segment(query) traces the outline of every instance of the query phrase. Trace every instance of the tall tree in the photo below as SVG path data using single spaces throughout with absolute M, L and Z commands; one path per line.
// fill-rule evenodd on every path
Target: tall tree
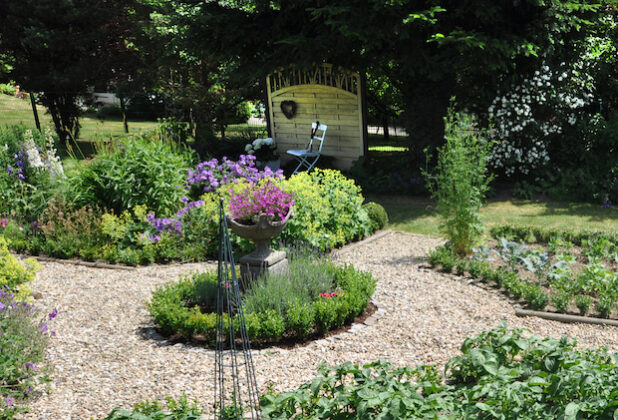
M 0 53 L 12 57 L 12 67 L 8 76 L 26 90 L 42 93 L 39 98 L 51 115 L 58 135 L 63 139 L 77 137 L 79 133 L 80 98 L 87 93 L 89 88 L 97 83 L 105 82 L 124 73 L 131 56 L 131 21 L 134 14 L 133 1 L 119 0 L 3 0 L 0 4 Z
M 234 59 L 239 73 L 236 77 L 262 77 L 275 68 L 292 64 L 303 67 L 326 61 L 361 71 L 373 71 L 377 79 L 385 76 L 400 93 L 407 127 L 412 139 L 413 150 L 419 158 L 426 146 L 434 147 L 443 141 L 443 120 L 453 96 L 465 107 L 489 103 L 499 84 L 511 75 L 533 71 L 538 55 L 551 53 L 556 57 L 567 57 L 587 35 L 584 29 L 600 9 L 600 5 L 581 0 L 299 0 L 292 1 L 230 0 L 199 2 L 192 0 L 176 0 L 193 9 L 186 23 L 186 34 L 195 49 L 222 59 Z

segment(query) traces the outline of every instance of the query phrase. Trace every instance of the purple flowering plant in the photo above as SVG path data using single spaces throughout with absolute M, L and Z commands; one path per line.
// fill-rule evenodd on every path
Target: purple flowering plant
M 253 217 L 262 214 L 273 215 L 275 221 L 284 220 L 294 203 L 293 194 L 284 192 L 283 190 L 271 182 L 267 181 L 261 185 L 257 184 L 251 184 L 242 191 L 237 193 L 231 190 L 231 194 L 229 207 L 232 217 L 240 222 L 251 223 Z
M 273 178 L 283 179 L 283 170 L 273 171 L 268 167 L 261 171 L 257 169 L 255 165 L 256 157 L 251 155 L 241 155 L 238 161 L 229 160 L 225 156 L 220 163 L 216 158 L 209 161 L 201 162 L 196 168 L 187 170 L 187 179 L 189 187 L 198 189 L 204 192 L 215 191 L 218 187 L 242 180 L 249 182 L 254 183 L 266 178 Z
M 199 197 L 206 192 L 214 192 L 221 187 L 232 184 L 236 184 L 242 181 L 255 184 L 264 179 L 283 179 L 283 170 L 273 171 L 267 167 L 261 171 L 255 167 L 255 156 L 247 155 L 241 155 L 237 162 L 224 157 L 221 162 L 216 158 L 200 163 L 193 169 L 187 169 L 187 181 L 185 186 L 188 194 L 180 200 L 185 204 L 174 216 L 157 218 L 153 212 L 148 215 L 147 220 L 156 231 L 146 237 L 153 242 L 159 242 L 162 233 L 170 233 L 181 235 L 190 228 L 184 225 L 192 225 L 195 218 L 191 216 L 194 210 L 204 206 L 205 202 Z
M 55 333 L 51 328 L 51 324 L 58 314 L 57 308 L 48 314 L 41 320 L 39 313 L 30 303 L 18 301 L 13 290 L 6 287 L 0 289 L 0 354 L 0 400 L 0 417 L 5 414 L 9 419 L 15 414 L 26 410 L 24 404 L 38 384 L 48 381 L 47 370 L 43 363 L 44 353 L 50 339 Z

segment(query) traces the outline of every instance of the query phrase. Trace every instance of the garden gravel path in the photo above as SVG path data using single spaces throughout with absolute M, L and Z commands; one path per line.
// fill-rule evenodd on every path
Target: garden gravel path
M 163 399 L 168 395 L 179 397 L 183 392 L 208 409 L 213 397 L 214 361 L 213 351 L 190 345 L 169 343 L 158 336 L 144 304 L 156 286 L 175 280 L 181 274 L 214 266 L 210 264 L 195 264 L 145 267 L 132 270 L 102 269 L 43 261 L 43 271 L 37 275 L 32 288 L 43 295 L 35 304 L 46 312 L 57 306 L 59 314 L 54 325 L 57 334 L 48 351 L 48 360 L 54 367 L 51 386 L 31 404 L 31 412 L 22 418 L 56 420 L 102 418 L 115 406 L 127 407 L 146 399 Z M 575 337 L 583 347 L 606 345 L 611 351 L 618 351 L 618 328 L 594 325 L 568 324 L 535 318 L 517 318 L 507 298 L 462 279 L 428 270 L 423 259 L 429 251 L 441 243 L 440 239 L 420 235 L 393 233 L 349 248 L 339 253 L 337 260 L 371 272 L 379 280 L 374 298 L 378 305 L 380 317 L 375 317 L 365 326 L 355 326 L 349 331 L 293 349 L 274 348 L 257 351 L 254 355 L 258 385 L 263 391 L 271 380 L 275 390 L 291 390 L 316 375 L 316 366 L 322 361 L 334 364 L 350 361 L 361 364 L 383 358 L 409 367 L 421 363 L 443 363 L 457 354 L 464 339 L 506 321 L 510 327 L 528 327 L 536 334 L 558 338 L 564 335 Z

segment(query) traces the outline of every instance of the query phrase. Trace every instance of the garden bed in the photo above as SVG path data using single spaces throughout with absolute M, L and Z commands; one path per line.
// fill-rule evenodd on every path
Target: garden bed
M 369 273 L 356 270 L 352 265 L 336 266 L 326 258 L 315 257 L 306 249 L 289 254 L 289 273 L 264 275 L 255 281 L 246 284 L 242 296 L 245 323 L 248 335 L 254 347 L 261 348 L 281 343 L 290 346 L 323 336 L 333 330 L 342 330 L 365 312 L 375 288 L 375 281 Z M 184 339 L 204 341 L 209 347 L 214 347 L 217 328 L 216 302 L 218 293 L 222 294 L 224 302 L 226 293 L 233 293 L 229 283 L 219 292 L 217 274 L 213 271 L 182 278 L 178 283 L 169 284 L 155 291 L 148 307 L 163 335 L 175 338 L 180 334 Z M 239 314 L 235 314 L 233 321 L 237 336 L 240 336 L 239 326 Z M 223 323 L 226 330 L 227 319 L 224 315 Z
M 451 251 L 447 245 L 436 250 L 429 256 L 430 264 L 447 272 L 454 270 L 459 275 L 466 274 L 483 282 L 492 285 L 515 300 L 537 311 L 546 310 L 565 314 L 609 318 L 615 317 L 618 298 L 618 244 L 614 236 L 582 232 L 575 234 L 571 232 L 538 230 L 536 236 L 531 229 L 499 227 L 491 231 L 496 236 L 506 234 L 508 238 L 501 236 L 474 250 L 474 255 L 467 258 L 460 258 Z M 531 242 L 525 244 L 514 240 L 520 238 L 526 239 Z M 543 238 L 546 242 L 536 242 Z
M 59 313 L 55 327 L 57 337 L 49 348 L 47 358 L 53 366 L 51 388 L 31 403 L 31 411 L 23 419 L 104 418 L 115 406 L 129 407 L 141 401 L 155 399 L 163 401 L 167 395 L 178 398 L 185 392 L 190 400 L 197 399 L 208 412 L 214 391 L 214 351 L 181 343 L 171 343 L 156 333 L 152 319 L 144 305 L 156 287 L 169 283 L 182 274 L 213 269 L 213 264 L 194 264 L 139 267 L 130 272 L 47 262 L 42 262 L 43 270 L 33 282 L 32 289 L 43 296 L 34 303 L 43 311 L 57 306 Z M 371 272 L 377 282 L 374 298 L 383 314 L 376 322 L 294 348 L 270 347 L 253 353 L 259 390 L 263 393 L 271 380 L 273 389 L 282 392 L 294 389 L 315 376 L 318 363 L 322 361 L 335 365 L 349 361 L 362 364 L 380 359 L 392 361 L 397 367 L 436 362 L 440 366 L 459 353 L 463 341 L 506 320 L 509 327 L 527 327 L 540 336 L 558 338 L 564 335 L 578 339 L 580 347 L 606 346 L 610 352 L 618 351 L 618 329 L 594 325 L 566 324 L 535 318 L 518 318 L 505 297 L 435 271 L 425 269 L 427 254 L 444 241 L 440 238 L 399 233 L 393 233 L 340 254 L 336 263 L 352 263 L 358 269 Z

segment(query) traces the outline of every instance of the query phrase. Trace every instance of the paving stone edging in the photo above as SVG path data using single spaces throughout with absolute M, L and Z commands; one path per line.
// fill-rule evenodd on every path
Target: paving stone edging
M 43 256 L 25 256 L 29 258 L 31 257 L 36 259 L 37 261 L 58 263 L 83 266 L 95 268 L 113 269 L 128 270 L 134 270 L 138 267 L 116 264 L 111 264 L 99 262 L 93 262 L 71 259 L 61 259 Z

